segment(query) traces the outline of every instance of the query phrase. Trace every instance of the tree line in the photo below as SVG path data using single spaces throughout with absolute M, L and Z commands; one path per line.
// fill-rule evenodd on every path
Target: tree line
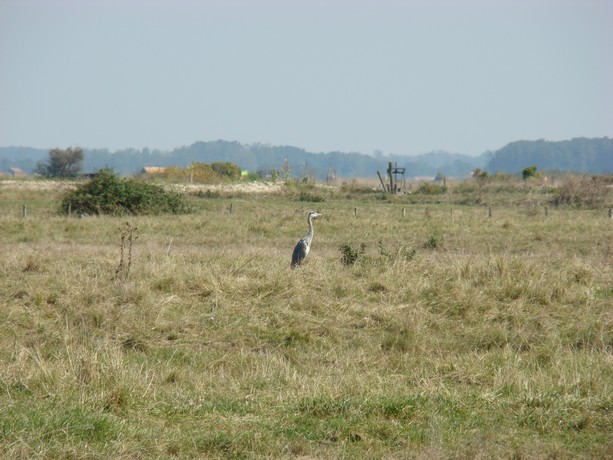
M 528 165 L 535 165 L 539 170 L 550 171 L 570 171 L 586 173 L 599 173 L 604 174 L 613 173 L 613 139 L 605 137 L 592 139 L 584 138 L 577 138 L 565 141 L 552 142 L 543 140 L 531 141 L 518 141 L 510 143 L 493 153 L 486 164 L 486 169 L 491 172 L 501 171 L 512 173 L 520 171 Z
M 0 172 L 16 166 L 27 172 L 52 177 L 69 177 L 75 173 L 74 168 L 89 173 L 105 169 L 111 169 L 121 176 L 129 176 L 140 172 L 146 166 L 155 166 L 185 168 L 193 164 L 231 163 L 251 173 L 281 171 L 294 178 L 305 177 L 322 180 L 332 177 L 374 177 L 377 170 L 385 170 L 389 162 L 405 168 L 407 177 L 426 176 L 468 178 L 477 167 L 492 174 L 499 172 L 518 174 L 527 166 L 534 165 L 541 171 L 568 171 L 603 174 L 613 173 L 613 139 L 605 138 L 581 138 L 556 142 L 543 140 L 511 142 L 497 151 L 487 152 L 479 156 L 473 156 L 437 151 L 416 156 L 384 155 L 379 151 L 374 155 L 337 152 L 315 153 L 291 146 L 275 146 L 264 144 L 245 144 L 221 140 L 206 142 L 198 142 L 169 151 L 128 149 L 112 152 L 106 149 L 87 149 L 75 148 L 44 150 L 21 148 L 0 148 Z

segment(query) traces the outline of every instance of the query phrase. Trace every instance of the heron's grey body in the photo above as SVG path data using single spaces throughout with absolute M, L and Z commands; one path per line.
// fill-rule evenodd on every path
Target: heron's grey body
M 314 235 L 313 218 L 323 215 L 317 212 L 310 212 L 307 219 L 308 221 L 308 232 L 297 244 L 293 251 L 291 264 L 291 268 L 295 268 L 299 266 L 303 261 L 309 253 L 312 241 Z

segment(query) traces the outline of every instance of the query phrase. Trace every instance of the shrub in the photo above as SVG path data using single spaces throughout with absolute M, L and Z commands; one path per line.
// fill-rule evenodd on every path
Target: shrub
M 430 249 L 440 249 L 442 246 L 442 239 L 439 235 L 435 234 L 431 234 L 428 238 L 424 244 L 424 247 Z
M 189 181 L 193 183 L 214 184 L 240 180 L 242 176 L 240 166 L 229 162 L 217 162 L 209 164 L 202 162 L 194 162 L 185 167 L 171 166 L 166 167 L 164 172 L 149 178 L 158 181 L 161 179 L 172 182 L 180 181 L 183 182 Z M 255 175 L 249 178 L 254 181 Z
M 359 183 L 355 178 L 348 181 L 342 182 L 340 189 L 341 192 L 346 193 L 361 194 L 365 194 L 380 193 L 380 189 L 368 184 Z
M 341 245 L 338 250 L 341 252 L 341 262 L 345 265 L 354 265 L 357 261 L 358 257 L 364 254 L 366 247 L 365 243 L 360 243 L 360 249 L 353 249 L 351 245 L 347 244 Z
M 425 195 L 432 195 L 443 194 L 447 192 L 447 187 L 436 183 L 424 182 L 419 185 L 417 192 Z
M 307 202 L 324 202 L 325 200 L 324 198 L 318 195 L 310 193 L 305 191 L 301 191 L 299 197 L 298 196 L 298 201 Z
M 215 172 L 221 176 L 226 176 L 231 179 L 236 180 L 240 179 L 241 175 L 241 170 L 239 166 L 230 162 L 215 162 L 211 164 L 211 169 Z
M 553 205 L 566 205 L 591 208 L 604 205 L 606 203 L 609 190 L 605 179 L 598 176 L 585 176 L 580 178 L 573 176 L 568 176 L 564 182 L 558 189 L 553 199 Z
M 176 214 L 189 212 L 189 208 L 180 195 L 165 191 L 162 187 L 129 179 L 118 178 L 111 169 L 105 169 L 98 172 L 92 180 L 80 186 L 75 190 L 67 194 L 63 199 L 61 205 L 61 213 L 75 212 L 81 214 L 104 214 L 119 215 L 130 214 L 134 215 L 141 214 L 160 214 L 167 213 Z

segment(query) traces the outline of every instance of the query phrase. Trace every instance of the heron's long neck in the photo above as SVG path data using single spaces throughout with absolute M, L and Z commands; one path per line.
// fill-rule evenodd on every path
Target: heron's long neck
M 307 235 L 305 237 L 309 242 L 312 240 L 314 233 L 313 218 L 314 217 L 310 215 L 308 218 L 308 225 L 309 227 Z

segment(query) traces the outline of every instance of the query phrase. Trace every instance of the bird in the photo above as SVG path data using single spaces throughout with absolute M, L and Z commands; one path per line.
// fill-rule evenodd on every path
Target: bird
M 308 222 L 308 233 L 299 241 L 295 247 L 292 255 L 291 266 L 292 269 L 297 268 L 301 264 L 308 254 L 310 250 L 311 245 L 314 234 L 313 219 L 322 215 L 324 215 L 318 212 L 309 212 L 307 220 Z

